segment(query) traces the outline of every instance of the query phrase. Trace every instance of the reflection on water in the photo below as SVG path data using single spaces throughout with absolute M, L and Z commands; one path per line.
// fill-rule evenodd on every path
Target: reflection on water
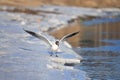
M 120 49 L 119 51 L 115 51 L 116 46 L 111 46 L 111 47 L 115 48 L 110 50 L 110 48 L 108 52 L 106 49 L 107 48 L 99 49 L 98 47 L 96 48 L 79 48 L 75 49 L 76 52 L 80 54 L 83 58 L 83 60 L 79 66 L 77 67 L 84 71 L 86 71 L 89 77 L 93 80 L 119 80 L 120 78 L 120 59 L 119 61 L 120 57 Z M 120 47 L 119 43 L 119 39 L 118 41 L 118 43 L 117 47 Z M 115 41 L 117 40 L 115 40 L 114 43 L 116 43 Z M 110 47 L 109 45 L 108 48 Z
M 84 22 L 87 26 L 84 26 L 80 29 L 84 32 L 80 33 L 83 35 L 81 36 L 80 37 L 80 47 L 82 48 L 76 48 L 75 51 L 83 57 L 83 59 L 81 63 L 78 67 L 80 69 L 87 72 L 88 76 L 92 79 L 90 80 L 120 80 L 120 47 L 120 31 L 119 27 L 120 23 L 119 23 L 120 18 L 119 17 L 115 19 L 96 19 Z M 118 21 L 118 22 L 114 22 L 114 21 Z M 100 24 L 103 23 L 105 24 Z M 112 23 L 113 22 L 115 23 Z

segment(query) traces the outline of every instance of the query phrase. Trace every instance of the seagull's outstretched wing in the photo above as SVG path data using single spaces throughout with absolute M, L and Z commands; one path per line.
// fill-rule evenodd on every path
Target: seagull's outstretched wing
M 25 30 L 24 28 L 24 31 L 32 35 L 33 36 L 38 38 L 44 41 L 50 46 L 52 46 L 52 43 L 45 37 L 44 36 L 31 31 Z
M 80 32 L 81 31 L 76 31 L 78 32 L 75 32 L 68 34 L 64 36 L 60 39 L 60 42 L 66 40 L 66 39 L 71 37 L 74 36 Z

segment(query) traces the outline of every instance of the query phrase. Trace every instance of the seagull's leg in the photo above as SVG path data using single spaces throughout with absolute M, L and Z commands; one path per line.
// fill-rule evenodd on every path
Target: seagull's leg
M 52 56 L 52 54 L 49 55 Z
M 53 54 L 53 52 L 51 52 L 50 56 L 54 55 Z
M 49 53 L 51 57 L 53 54 L 53 52 L 51 51 Z
M 57 52 L 55 52 L 56 56 L 57 57 L 58 57 Z

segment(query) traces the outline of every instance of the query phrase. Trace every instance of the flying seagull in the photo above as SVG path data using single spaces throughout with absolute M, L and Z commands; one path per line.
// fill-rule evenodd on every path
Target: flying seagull
M 51 48 L 52 52 L 50 56 L 53 56 L 51 55 L 56 54 L 56 57 L 58 57 L 57 53 L 59 48 L 60 43 L 68 38 L 72 37 L 73 36 L 74 36 L 80 32 L 80 31 L 75 32 L 68 34 L 64 36 L 59 40 L 57 40 L 53 43 L 44 36 L 40 34 L 38 34 L 34 32 L 27 30 L 24 29 L 24 31 L 37 38 L 42 40 L 48 44 Z

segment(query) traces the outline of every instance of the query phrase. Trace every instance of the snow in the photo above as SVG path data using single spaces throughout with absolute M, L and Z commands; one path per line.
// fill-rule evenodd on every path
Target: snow
M 44 6 L 36 7 L 30 7 L 32 8 L 26 7 L 26 9 L 29 9 L 33 11 L 37 11 L 38 13 L 38 15 L 31 15 L 30 14 L 26 16 L 27 15 L 23 13 L 22 12 L 20 16 L 19 13 L 15 13 L 13 14 L 9 13 L 6 14 L 9 15 L 10 18 L 14 18 L 12 20 L 16 21 L 22 25 L 23 26 L 36 27 L 40 27 L 39 29 L 43 30 L 41 31 L 46 31 L 50 29 L 51 28 L 57 28 L 66 26 L 70 20 L 77 19 L 75 18 L 82 17 L 93 16 L 98 17 L 104 17 L 119 16 L 120 14 L 120 9 L 118 8 L 92 8 L 76 7 L 65 6 L 49 5 L 42 5 Z M 94 19 L 96 20 L 93 20 L 93 22 L 85 22 L 86 24 L 97 23 L 101 23 L 101 22 L 101 20 L 97 19 L 99 20 Z M 4 8 L 7 9 L 5 8 L 12 10 L 14 10 L 14 7 L 10 7 L 0 6 L 0 8 L 4 10 Z M 102 22 L 105 21 L 116 21 L 116 19 L 103 19 L 105 18 L 101 19 L 103 20 Z M 45 14 L 44 11 L 47 11 Z M 52 13 L 47 13 L 47 12 L 51 12 Z M 17 15 L 15 17 L 14 14 Z M 55 14 L 58 13 L 60 14 Z M 34 16 L 34 18 L 32 17 Z M 57 13 L 54 13 L 55 12 Z
M 48 48 L 47 44 L 42 41 L 31 36 L 23 31 L 23 28 L 31 30 L 39 33 L 42 27 L 39 27 L 40 23 L 36 22 L 36 18 L 37 19 L 42 17 L 32 15 L 28 15 L 24 14 L 16 13 L 0 12 L 0 53 L 0 78 L 3 80 L 57 80 L 74 80 L 72 79 L 81 80 L 86 80 L 86 72 L 80 70 L 75 68 L 75 66 L 66 66 L 62 63 L 56 63 L 50 59 L 58 59 L 55 57 L 51 57 L 49 53 L 50 51 L 49 46 Z M 63 61 L 63 63 L 66 58 L 67 60 L 72 59 L 74 62 L 74 59 L 80 61 L 75 64 L 79 64 L 80 62 L 81 56 L 77 55 L 71 48 L 68 48 L 63 42 L 63 46 L 61 46 L 61 51 L 63 52 L 59 54 L 59 58 L 61 59 L 65 59 Z M 25 25 L 24 26 L 20 23 L 17 15 L 20 15 L 20 18 L 27 21 Z M 56 39 L 46 33 L 42 33 L 45 35 L 51 40 L 53 41 Z M 13 14 L 14 16 L 14 17 L 12 16 Z M 65 63 L 67 63 L 66 61 Z M 14 19 L 16 20 L 13 20 Z M 28 24 L 29 23 L 31 24 Z
M 51 11 L 58 12 L 59 13 L 66 14 L 70 16 L 74 15 L 75 16 L 82 16 L 80 17 L 85 16 L 94 16 L 99 17 L 102 16 L 100 17 L 105 16 L 109 16 L 120 15 L 120 9 L 118 8 L 99 8 L 101 9 L 97 8 L 89 8 L 79 7 L 75 7 L 71 6 L 73 7 L 68 6 L 64 6 L 50 5 L 43 5 L 45 6 L 40 6 L 40 8 L 33 8 L 36 10 Z

